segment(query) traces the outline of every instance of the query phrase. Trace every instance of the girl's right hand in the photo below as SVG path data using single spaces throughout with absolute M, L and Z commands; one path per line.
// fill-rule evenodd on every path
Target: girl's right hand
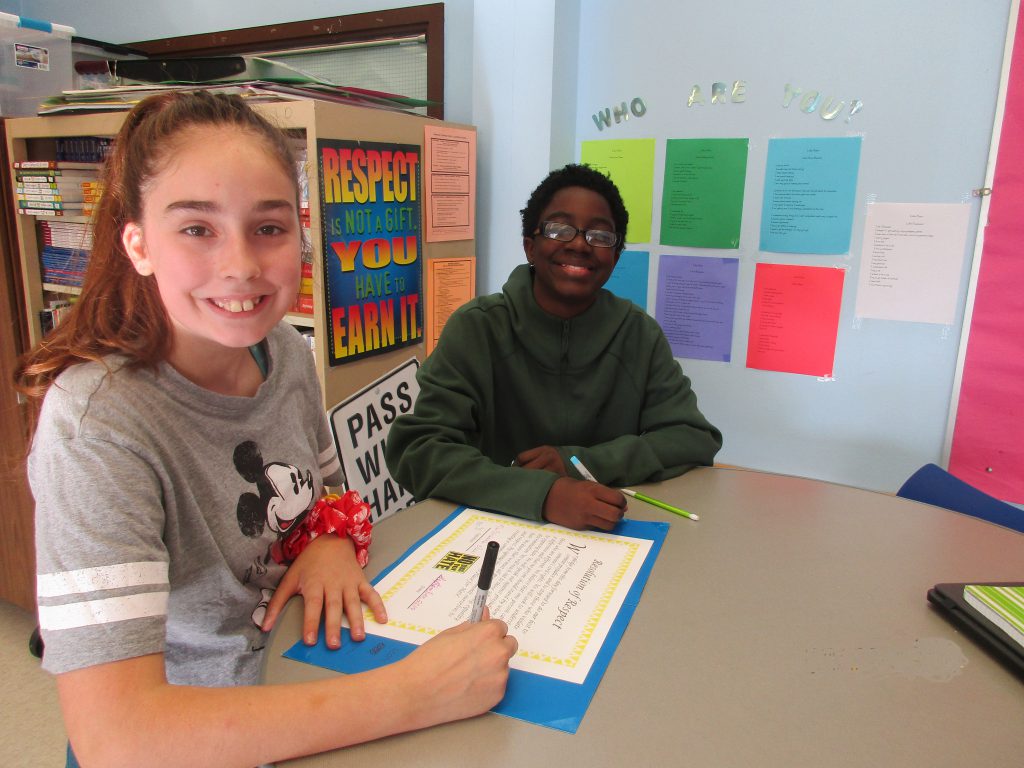
M 403 672 L 418 694 L 416 707 L 419 722 L 413 727 L 424 727 L 474 716 L 487 711 L 503 698 L 508 678 L 509 661 L 518 649 L 518 641 L 510 634 L 504 621 L 489 618 L 489 613 L 485 608 L 484 619 L 477 623 L 466 622 L 439 633 L 398 664 L 408 667 Z

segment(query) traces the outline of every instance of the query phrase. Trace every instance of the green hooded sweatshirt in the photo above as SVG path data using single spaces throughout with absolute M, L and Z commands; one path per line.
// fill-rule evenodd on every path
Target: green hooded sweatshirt
M 545 497 L 558 474 L 511 465 L 518 452 L 544 445 L 556 446 L 567 469 L 575 454 L 604 486 L 622 486 L 674 477 L 697 465 L 710 465 L 722 444 L 722 435 L 698 410 L 696 397 L 658 324 L 642 309 L 602 289 L 590 309 L 566 321 L 543 312 L 534 299 L 530 269 L 525 263 L 514 270 L 501 293 L 472 299 L 448 319 L 437 347 L 417 372 L 420 391 L 413 411 L 396 419 L 387 437 L 386 460 L 393 477 L 419 500 L 431 497 L 533 520 L 541 520 Z

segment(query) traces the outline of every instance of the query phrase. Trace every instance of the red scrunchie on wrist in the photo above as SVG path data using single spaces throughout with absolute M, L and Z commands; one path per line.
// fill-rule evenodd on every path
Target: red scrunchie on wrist
M 334 533 L 343 538 L 347 536 L 353 541 L 357 561 L 362 568 L 368 563 L 368 550 L 372 536 L 372 525 L 369 507 L 356 491 L 347 491 L 344 495 L 329 494 L 318 500 L 299 526 L 272 546 L 275 562 L 293 562 L 308 544 L 320 535 Z

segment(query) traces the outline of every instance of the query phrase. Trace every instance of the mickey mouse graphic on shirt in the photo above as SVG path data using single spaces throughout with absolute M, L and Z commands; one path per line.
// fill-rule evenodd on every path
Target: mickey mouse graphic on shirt
M 295 466 L 278 462 L 265 463 L 257 443 L 246 441 L 236 446 L 233 456 L 235 468 L 245 480 L 256 485 L 257 493 L 246 492 L 240 495 L 236 510 L 240 530 L 246 537 L 255 538 L 261 536 L 267 527 L 279 536 L 262 557 L 257 557 L 244 574 L 243 583 L 248 583 L 254 576 L 266 573 L 268 561 L 288 564 L 278 543 L 299 524 L 314 505 L 316 491 L 311 470 L 303 471 Z M 257 626 L 262 626 L 268 604 L 274 590 L 263 588 L 261 592 L 261 600 L 253 612 L 252 619 Z

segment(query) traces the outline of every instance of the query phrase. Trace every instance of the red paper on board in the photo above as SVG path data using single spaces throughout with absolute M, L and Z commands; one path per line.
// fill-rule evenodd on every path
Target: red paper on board
M 746 365 L 751 368 L 817 376 L 832 376 L 845 270 L 836 268 L 757 263 L 751 312 Z
M 949 469 L 952 474 L 992 496 L 1015 503 L 1024 503 L 1024 298 L 1024 259 L 1021 255 L 1024 238 L 1024 97 L 1024 14 L 1019 15 L 990 204 L 952 442 Z

